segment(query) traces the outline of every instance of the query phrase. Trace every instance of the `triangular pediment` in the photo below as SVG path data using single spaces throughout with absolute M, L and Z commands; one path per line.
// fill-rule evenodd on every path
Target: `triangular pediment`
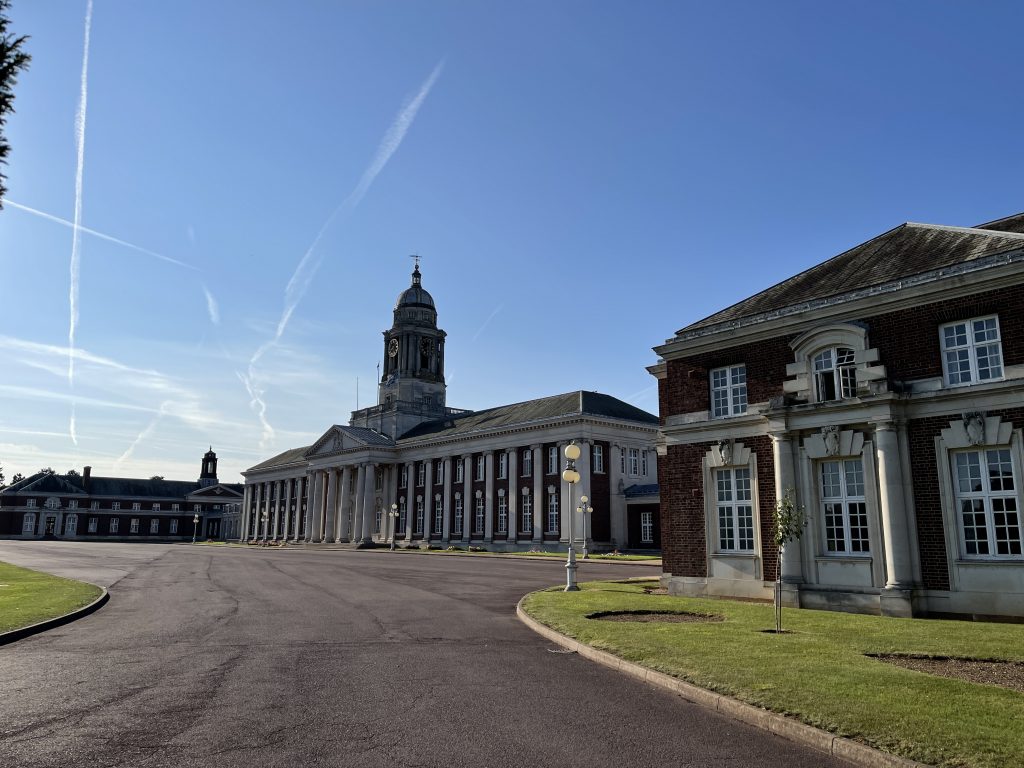
M 190 498 L 205 498 L 223 500 L 234 500 L 242 498 L 242 493 L 232 488 L 222 484 L 218 484 L 211 486 L 201 488 L 188 494 Z
M 384 447 L 393 447 L 394 443 L 391 439 L 372 430 L 364 428 L 334 425 L 320 438 L 315 442 L 305 454 L 305 458 L 312 458 L 331 455 L 353 450 Z

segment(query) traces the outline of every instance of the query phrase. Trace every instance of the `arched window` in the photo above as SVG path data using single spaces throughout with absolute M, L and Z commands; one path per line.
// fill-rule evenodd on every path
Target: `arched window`
M 812 361 L 816 401 L 821 402 L 831 401 L 854 397 L 857 389 L 856 382 L 855 354 L 852 348 L 839 346 L 824 349 L 813 356 Z

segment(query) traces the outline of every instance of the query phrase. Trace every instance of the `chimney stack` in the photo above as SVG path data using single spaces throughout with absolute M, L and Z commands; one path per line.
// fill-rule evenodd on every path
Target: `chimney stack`
M 90 484 L 91 472 L 91 466 L 84 466 L 82 478 L 83 480 L 84 489 L 88 492 Z

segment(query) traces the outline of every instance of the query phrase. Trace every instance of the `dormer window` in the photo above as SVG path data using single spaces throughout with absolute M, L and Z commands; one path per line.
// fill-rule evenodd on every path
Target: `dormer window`
M 813 356 L 813 369 L 816 400 L 820 402 L 832 401 L 854 397 L 856 393 L 855 351 L 847 347 L 833 347 L 821 351 Z

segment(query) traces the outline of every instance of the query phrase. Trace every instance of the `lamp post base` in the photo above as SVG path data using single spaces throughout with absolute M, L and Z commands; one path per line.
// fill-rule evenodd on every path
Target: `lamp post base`
M 574 549 L 570 545 L 568 558 L 566 564 L 566 585 L 563 591 L 579 591 L 576 581 L 576 575 L 577 567 Z

